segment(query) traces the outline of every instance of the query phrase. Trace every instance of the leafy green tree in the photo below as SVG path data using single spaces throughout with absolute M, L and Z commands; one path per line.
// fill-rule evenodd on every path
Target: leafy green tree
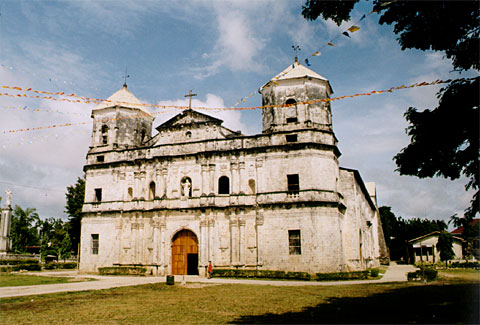
M 82 207 L 84 202 L 85 192 L 85 179 L 78 176 L 77 182 L 73 185 L 67 187 L 66 200 L 65 212 L 67 213 L 69 221 L 69 235 L 71 239 L 72 245 L 72 249 L 75 253 L 78 251 L 78 247 L 80 240 L 81 223 L 82 215 Z
M 454 259 L 455 255 L 453 249 L 453 236 L 449 233 L 445 231 L 442 231 L 439 236 L 438 241 L 436 247 L 439 251 L 440 253 L 440 257 L 441 261 L 445 261 L 447 268 L 448 266 L 448 260 Z
M 32 208 L 22 209 L 20 206 L 16 205 L 13 211 L 12 216 L 11 230 L 12 246 L 12 250 L 16 253 L 26 253 L 26 246 L 34 246 L 39 244 L 39 236 L 37 228 L 40 223 L 40 219 L 36 211 L 36 209 Z
M 411 106 L 404 115 L 410 124 L 406 132 L 411 138 L 411 143 L 393 158 L 401 175 L 413 175 L 421 178 L 439 176 L 452 179 L 456 179 L 463 175 L 469 179 L 466 188 L 476 190 L 470 205 L 464 212 L 468 224 L 479 211 L 479 141 L 478 137 L 479 121 L 479 76 L 473 80 L 453 81 L 438 93 L 439 104 L 436 108 L 420 112 Z M 409 49 L 444 51 L 446 57 L 452 59 L 453 68 L 458 71 L 479 70 L 480 64 L 479 56 L 480 8 L 477 1 L 391 1 L 373 0 L 373 12 L 379 13 L 379 24 L 392 24 L 402 50 Z M 324 19 L 331 19 L 339 25 L 343 22 L 350 20 L 350 14 L 358 0 L 349 1 L 335 0 L 326 1 L 306 0 L 302 13 L 306 19 L 315 20 L 321 15 Z
M 64 237 L 61 243 L 61 245 L 59 251 L 60 258 L 65 259 L 63 260 L 70 258 L 71 256 L 72 244 L 68 232 L 66 232 Z

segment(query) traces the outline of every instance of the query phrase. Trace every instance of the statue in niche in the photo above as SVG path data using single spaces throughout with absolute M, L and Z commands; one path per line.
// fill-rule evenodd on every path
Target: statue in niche
M 192 184 L 190 178 L 186 177 L 184 177 L 181 182 L 181 191 L 182 197 L 188 198 L 186 197 L 191 197 L 191 190 Z
M 12 191 L 9 189 L 8 188 L 5 192 L 6 196 L 5 204 L 5 208 L 6 206 L 7 208 L 11 206 Z

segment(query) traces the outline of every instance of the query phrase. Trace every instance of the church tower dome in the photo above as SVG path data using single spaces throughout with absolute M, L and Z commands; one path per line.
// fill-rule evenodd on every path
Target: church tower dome
M 329 98 L 333 91 L 328 80 L 317 73 L 302 65 L 295 58 L 295 62 L 289 66 L 271 80 L 261 87 L 259 91 L 262 95 L 262 105 L 267 107 L 263 108 L 262 115 L 264 133 L 310 128 L 325 130 L 331 130 L 332 123 L 330 105 L 329 101 L 321 101 Z
M 115 93 L 92 110 L 93 125 L 92 138 L 92 149 L 102 150 L 109 150 L 119 148 L 133 147 L 140 146 L 151 138 L 152 130 L 152 125 L 154 117 L 141 101 L 136 98 L 127 88 L 125 83 L 122 88 Z

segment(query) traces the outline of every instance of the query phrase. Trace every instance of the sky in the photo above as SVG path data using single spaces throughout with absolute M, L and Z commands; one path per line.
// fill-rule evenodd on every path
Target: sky
M 300 46 L 298 56 L 301 63 L 308 57 L 311 69 L 328 79 L 334 91 L 334 97 L 390 88 L 425 81 L 474 76 L 472 72 L 457 74 L 442 52 L 410 50 L 402 51 L 391 26 L 378 25 L 378 14 L 370 14 L 371 2 L 356 5 L 350 22 L 338 26 L 330 20 L 307 21 L 300 15 L 304 1 L 283 0 L 239 1 L 34 1 L 0 0 L 0 86 L 12 86 L 105 99 L 121 88 L 127 75 L 128 90 L 145 103 L 164 105 L 187 105 L 186 93 L 190 90 L 199 95 L 192 100 L 192 106 L 219 108 L 261 106 L 261 95 L 255 91 L 293 62 L 295 54 L 291 45 Z M 408 108 L 433 109 L 438 103 L 436 95 L 442 85 L 435 85 L 402 90 L 389 93 L 339 100 L 332 103 L 333 125 L 341 154 L 340 166 L 359 170 L 364 182 L 376 182 L 378 206 L 389 205 L 397 216 L 447 220 L 454 214 L 462 215 L 473 193 L 465 191 L 466 178 L 453 181 L 441 178 L 425 179 L 400 175 L 392 158 L 411 141 L 404 130 L 409 126 L 403 116 Z M 3 95 L 0 99 L 0 196 L 4 197 L 7 188 L 13 191 L 12 204 L 36 209 L 41 218 L 65 218 L 65 190 L 82 175 L 87 151 L 91 142 L 91 110 L 95 105 L 54 100 L 17 97 L 13 98 Z M 248 135 L 261 133 L 261 109 L 253 110 L 216 110 L 207 113 L 223 120 L 225 126 Z M 152 109 L 157 113 L 154 126 L 179 113 L 176 109 Z M 35 93 L 2 88 L 0 93 L 38 95 Z M 347 37 L 341 33 L 354 24 L 361 28 Z M 50 127 L 67 123 L 73 124 L 65 127 Z M 35 130 L 8 132 L 26 128 Z M 326 45 L 331 39 L 336 46 Z M 311 55 L 320 50 L 321 56 Z

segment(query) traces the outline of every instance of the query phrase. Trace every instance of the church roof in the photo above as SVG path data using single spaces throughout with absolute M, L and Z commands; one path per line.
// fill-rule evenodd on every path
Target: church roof
M 139 100 L 128 90 L 125 84 L 123 87 L 112 95 L 105 101 L 96 106 L 93 110 L 99 110 L 110 107 L 119 106 L 129 108 L 137 109 L 151 116 L 151 112 L 147 109 L 143 103 Z
M 259 89 L 261 89 L 267 86 L 272 82 L 276 81 L 292 79 L 297 79 L 309 77 L 325 81 L 329 84 L 328 80 L 324 77 L 310 69 L 302 65 L 296 60 L 290 65 L 285 69 L 274 77 L 268 82 Z
M 223 121 L 214 117 L 195 111 L 191 109 L 186 109 L 181 113 L 176 115 L 170 119 L 160 125 L 156 128 L 159 132 L 162 129 L 179 127 L 184 125 L 204 123 L 212 123 L 216 125 L 222 125 Z

